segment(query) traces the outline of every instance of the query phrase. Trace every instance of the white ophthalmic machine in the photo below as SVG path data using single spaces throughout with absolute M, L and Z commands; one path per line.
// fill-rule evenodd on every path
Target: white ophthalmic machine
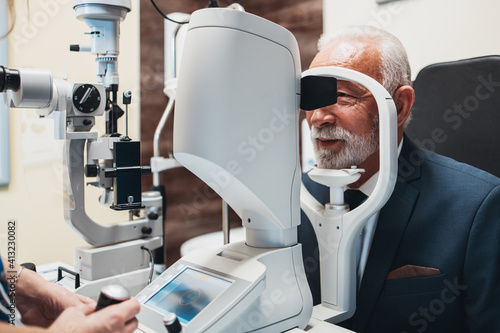
M 206 8 L 191 14 L 179 71 L 174 126 L 174 156 L 177 161 L 204 181 L 228 203 L 240 217 L 246 230 L 246 241 L 191 252 L 167 269 L 141 291 L 130 290 L 141 304 L 139 331 L 148 332 L 322 332 L 347 331 L 332 324 L 349 318 L 355 311 L 356 278 L 355 259 L 357 238 L 367 219 L 387 202 L 395 183 L 397 166 L 396 111 L 390 95 L 379 83 L 363 74 L 342 68 L 327 67 L 311 69 L 301 74 L 298 46 L 292 34 L 281 26 L 242 11 L 222 8 Z M 361 205 L 351 212 L 343 202 L 343 188 L 359 178 L 360 169 L 336 170 L 315 169 L 309 173 L 312 179 L 330 187 L 331 202 L 323 207 L 299 184 L 301 176 L 298 147 L 299 105 L 306 100 L 310 110 L 336 102 L 335 80 L 350 80 L 361 84 L 371 91 L 377 103 L 380 120 L 380 170 L 374 193 Z M 78 112 L 80 104 L 87 106 L 97 90 L 101 97 L 114 92 L 112 87 L 100 82 L 88 90 L 75 83 L 65 87 L 65 99 L 58 96 L 55 111 L 63 111 L 68 124 L 65 130 L 66 139 L 84 140 L 77 148 L 70 145 L 70 149 L 81 149 L 87 139 L 87 156 L 92 142 L 99 142 L 89 131 L 93 124 L 93 112 L 104 112 L 103 102 L 85 115 Z M 121 243 L 140 253 L 143 241 L 151 248 L 162 245 L 156 224 L 161 208 L 161 204 L 150 205 L 143 220 L 129 221 L 109 231 L 117 239 L 102 241 L 119 255 Z M 296 242 L 301 207 L 309 217 L 315 229 L 320 247 L 322 303 L 314 307 L 303 267 L 301 245 Z M 101 175 L 103 180 L 131 170 L 140 173 L 141 167 L 134 163 L 120 167 L 116 165 L 117 144 L 108 142 L 111 166 L 93 166 L 90 175 Z M 30 86 L 31 77 L 22 71 L 4 70 L 3 76 L 17 77 L 20 82 L 2 87 L 12 95 L 21 94 L 23 85 Z M 94 8 L 126 13 L 128 1 L 73 1 Z M 43 109 L 48 105 L 22 103 L 11 95 L 11 106 Z M 83 180 L 83 165 L 76 175 L 70 171 L 71 188 L 75 191 L 74 180 Z M 112 276 L 90 285 L 101 288 L 104 282 L 122 282 L 128 279 L 111 280 Z M 135 205 L 129 195 L 114 205 Z M 131 235 L 127 227 L 138 224 L 140 232 Z M 333 100 L 314 102 L 324 96 L 333 94 Z M 84 128 L 77 131 L 76 121 Z M 96 158 L 87 164 L 97 165 Z M 94 228 L 96 223 L 86 221 Z
M 340 68 L 316 68 L 301 74 L 298 47 L 292 34 L 284 28 L 256 16 L 240 11 L 216 8 L 197 11 L 191 16 L 185 41 L 179 73 L 174 124 L 174 158 L 214 189 L 239 215 L 246 230 L 246 240 L 221 247 L 191 252 L 169 268 L 136 296 L 143 306 L 139 315 L 140 329 L 146 332 L 166 332 L 162 318 L 174 313 L 184 332 L 277 332 L 293 330 L 343 331 L 326 322 L 339 322 L 353 315 L 355 308 L 355 245 L 359 234 L 367 219 L 385 203 L 392 192 L 396 173 L 396 111 L 391 97 L 379 83 L 363 74 Z M 331 187 L 331 203 L 324 207 L 304 190 L 300 193 L 300 172 L 298 146 L 298 113 L 301 97 L 311 101 L 321 96 L 321 85 L 333 84 L 331 78 L 354 81 L 366 86 L 374 95 L 379 109 L 381 150 L 380 174 L 373 195 L 351 213 L 343 202 L 343 187 L 359 179 L 361 170 L 313 170 L 310 174 L 312 179 Z M 309 216 L 316 230 L 319 243 L 330 245 L 320 248 L 322 267 L 332 268 L 321 270 L 323 303 L 313 309 L 311 296 L 306 282 L 300 245 L 297 241 L 297 226 L 300 222 L 300 205 Z M 332 104 L 331 100 L 322 105 L 312 105 L 311 109 Z

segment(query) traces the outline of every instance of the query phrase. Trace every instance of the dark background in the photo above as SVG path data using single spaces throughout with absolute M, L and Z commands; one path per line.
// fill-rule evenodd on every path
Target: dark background
M 166 253 L 165 261 L 168 267 L 180 258 L 180 245 L 190 238 L 210 232 L 221 230 L 222 212 L 222 200 L 211 189 L 195 176 L 185 169 L 177 168 L 161 173 L 161 180 L 166 189 L 165 249 Z M 142 165 L 149 165 L 153 152 L 153 138 L 156 127 L 162 115 L 168 100 L 163 92 L 164 84 L 164 20 L 148 0 L 140 1 L 141 51 L 141 131 Z M 316 52 L 317 41 L 322 31 L 322 0 L 243 0 L 239 2 L 247 12 L 260 16 L 281 25 L 292 32 L 297 40 L 300 48 L 302 69 L 306 70 Z M 207 5 L 209 0 L 171 0 L 167 1 L 155 0 L 157 6 L 166 14 L 174 12 L 190 13 Z M 169 118 L 161 137 L 161 155 L 166 157 L 173 148 L 172 137 L 173 116 Z M 237 215 L 230 211 L 231 227 L 240 227 L 241 223 Z M 152 176 L 145 176 L 143 180 L 143 191 L 151 190 Z M 227 6 L 233 2 L 220 0 L 220 6 Z

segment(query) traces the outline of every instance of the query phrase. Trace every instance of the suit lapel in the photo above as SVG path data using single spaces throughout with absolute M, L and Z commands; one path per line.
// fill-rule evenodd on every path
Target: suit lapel
M 399 160 L 399 177 L 392 195 L 387 203 L 381 210 L 371 248 L 370 253 L 366 266 L 357 301 L 357 309 L 354 320 L 354 327 L 357 332 L 362 332 L 365 328 L 372 312 L 375 306 L 396 252 L 407 225 L 410 219 L 419 194 L 418 189 L 408 183 L 420 177 L 420 164 L 405 164 L 414 150 L 413 144 L 406 138 Z

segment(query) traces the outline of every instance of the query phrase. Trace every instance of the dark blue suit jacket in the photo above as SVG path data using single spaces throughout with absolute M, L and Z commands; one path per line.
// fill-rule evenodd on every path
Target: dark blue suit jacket
M 398 179 L 393 194 L 381 211 L 357 300 L 357 309 L 354 317 L 340 325 L 358 332 L 391 333 L 416 332 L 422 333 L 473 332 L 500 332 L 500 179 L 480 170 L 428 151 L 418 149 L 406 136 L 399 159 Z M 303 245 L 304 263 L 315 304 L 320 302 L 317 242 L 310 222 L 302 212 L 302 223 L 299 229 L 299 240 Z M 386 280 L 388 273 L 406 265 L 412 265 L 440 269 L 439 275 L 401 279 Z M 303 182 L 313 195 L 322 203 L 328 202 L 328 188 L 311 181 L 305 174 Z

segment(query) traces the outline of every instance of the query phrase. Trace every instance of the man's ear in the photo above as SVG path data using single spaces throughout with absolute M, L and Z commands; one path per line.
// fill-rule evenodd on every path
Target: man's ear
M 410 86 L 400 86 L 396 91 L 393 98 L 396 106 L 397 112 L 398 128 L 402 128 L 405 122 L 410 115 L 413 104 L 414 103 L 415 95 L 413 88 Z

